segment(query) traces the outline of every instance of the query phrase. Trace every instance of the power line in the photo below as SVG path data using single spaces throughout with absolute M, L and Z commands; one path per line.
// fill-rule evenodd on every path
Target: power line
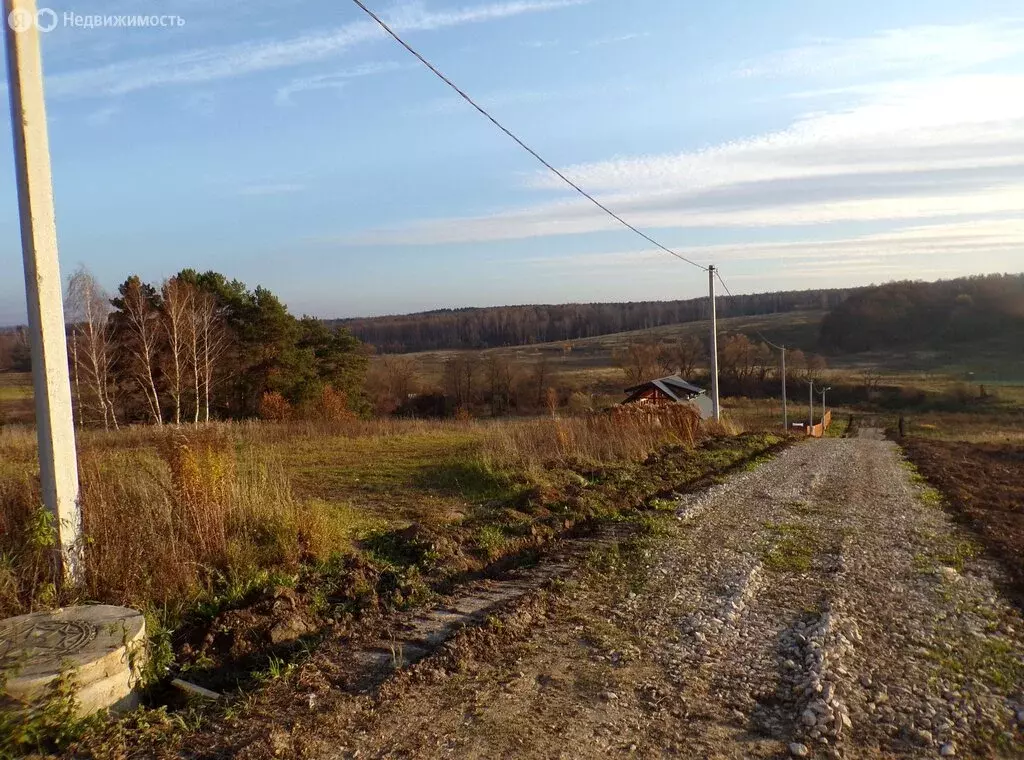
M 759 336 L 763 342 L 774 348 L 782 351 L 786 350 L 784 346 L 778 345 L 768 339 L 759 331 L 755 329 L 755 334 Z M 720 271 L 716 268 L 715 273 L 723 288 L 730 297 L 734 297 L 734 296 L 729 289 L 724 280 L 721 276 Z
M 408 44 L 386 23 L 360 0 L 352 1 L 369 16 L 390 36 L 468 103 L 544 166 L 574 190 L 622 225 L 665 252 L 704 271 L 708 271 L 707 267 L 701 265 L 663 245 L 616 214 L 547 161 L 489 113 L 430 62 Z
M 720 271 L 716 268 L 715 272 L 717 278 L 725 290 L 727 294 L 731 297 L 733 297 L 733 295 L 726 284 L 724 280 L 721 276 Z
M 767 344 L 772 347 L 782 351 L 786 350 L 785 346 L 778 345 L 769 340 L 759 331 L 755 330 L 755 333 Z

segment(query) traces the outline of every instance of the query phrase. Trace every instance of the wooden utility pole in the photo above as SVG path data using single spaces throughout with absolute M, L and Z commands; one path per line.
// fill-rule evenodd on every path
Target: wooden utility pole
M 3 0 L 6 55 L 25 276 L 41 482 L 44 505 L 55 518 L 63 582 L 76 585 L 84 579 L 76 447 L 57 244 L 40 47 L 35 0 Z
M 719 377 L 718 368 L 717 333 L 717 320 L 715 286 L 715 277 L 716 269 L 714 265 L 708 266 L 709 282 L 710 314 L 711 322 L 710 349 L 713 416 L 715 421 L 720 421 Z

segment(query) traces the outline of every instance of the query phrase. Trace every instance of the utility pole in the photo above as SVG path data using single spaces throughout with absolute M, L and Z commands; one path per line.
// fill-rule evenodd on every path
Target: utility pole
M 710 349 L 713 414 L 715 421 L 720 421 L 720 410 L 718 364 L 717 341 L 717 319 L 716 310 L 715 279 L 716 269 L 714 265 L 709 265 L 708 269 L 709 279 L 709 291 L 711 326 L 711 334 Z
M 824 427 L 824 423 L 826 408 L 826 396 L 827 392 L 832 388 L 827 387 L 820 391 L 822 398 L 822 423 Z
M 786 351 L 785 346 L 781 346 L 781 358 L 782 392 L 782 401 L 784 421 L 784 431 L 788 431 L 789 427 L 788 421 L 787 392 L 786 384 L 787 380 L 786 373 L 786 366 L 785 359 Z
M 57 244 L 40 47 L 35 0 L 3 0 L 8 81 L 25 276 L 41 482 L 43 502 L 54 518 L 58 536 L 60 565 L 65 583 L 77 585 L 84 579 L 76 447 Z
M 809 381 L 809 423 L 808 421 L 809 429 L 813 428 L 814 422 L 813 423 L 814 409 L 813 398 L 814 386 L 813 379 Z

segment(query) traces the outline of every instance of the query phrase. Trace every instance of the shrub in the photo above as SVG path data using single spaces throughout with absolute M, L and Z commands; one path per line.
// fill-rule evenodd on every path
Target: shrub
M 342 391 L 338 391 L 328 385 L 323 388 L 317 403 L 315 411 L 317 417 L 325 421 L 338 423 L 351 421 L 356 419 L 356 415 L 349 407 L 347 395 Z
M 282 422 L 291 419 L 293 410 L 291 405 L 279 392 L 267 392 L 262 395 L 260 400 L 258 413 L 261 419 L 274 422 Z

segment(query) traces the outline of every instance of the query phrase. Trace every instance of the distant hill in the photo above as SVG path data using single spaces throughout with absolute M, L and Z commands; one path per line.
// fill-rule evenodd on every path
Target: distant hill
M 1018 348 L 1024 345 L 1024 274 L 969 277 L 935 282 L 896 282 L 859 290 L 834 308 L 823 320 L 819 342 L 822 349 L 835 353 L 853 353 L 894 349 L 946 348 L 950 345 L 999 338 L 1012 340 L 1019 335 Z
M 407 315 L 335 320 L 328 323 L 346 326 L 357 338 L 375 346 L 379 353 L 404 353 L 456 349 L 481 349 L 576 340 L 707 319 L 707 297 L 689 300 L 551 305 L 530 305 L 440 310 Z M 722 318 L 776 314 L 812 310 L 830 310 L 860 289 L 818 289 L 720 297 L 717 314 Z

